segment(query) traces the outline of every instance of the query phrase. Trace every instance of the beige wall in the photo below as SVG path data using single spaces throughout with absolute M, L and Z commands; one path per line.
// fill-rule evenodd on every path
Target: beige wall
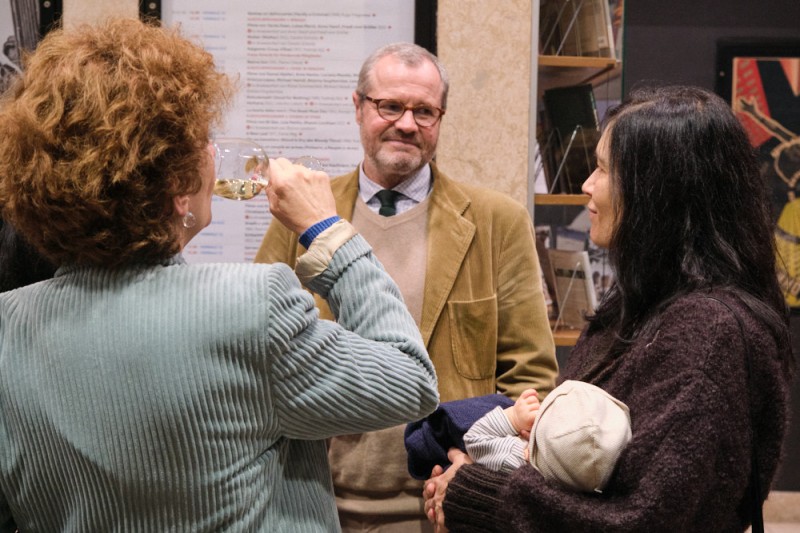
M 98 20 L 111 16 L 137 17 L 139 11 L 138 0 L 63 0 L 62 6 L 63 12 L 63 22 L 65 26 L 73 25 L 84 22 L 90 22 Z
M 441 168 L 453 178 L 466 182 L 483 185 L 507 193 L 521 203 L 529 206 L 532 193 L 528 183 L 529 135 L 531 80 L 531 50 L 532 4 L 539 4 L 530 0 L 505 0 L 498 2 L 487 0 L 438 0 L 438 54 L 448 69 L 451 79 L 447 113 L 442 125 L 437 161 Z M 64 24 L 95 20 L 111 14 L 137 16 L 138 0 L 63 0 Z
M 442 125 L 437 162 L 444 171 L 456 179 L 493 188 L 508 194 L 528 206 L 528 152 L 531 82 L 531 40 L 532 2 L 528 0 L 505 0 L 496 3 L 485 0 L 438 0 L 438 53 L 452 78 L 447 113 Z

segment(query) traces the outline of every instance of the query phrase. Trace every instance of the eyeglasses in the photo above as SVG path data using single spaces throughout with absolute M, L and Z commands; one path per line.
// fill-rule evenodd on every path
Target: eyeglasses
M 411 110 L 415 123 L 421 127 L 430 127 L 437 123 L 446 111 L 436 107 L 427 105 L 409 106 L 397 100 L 389 99 L 375 99 L 363 94 L 362 98 L 375 104 L 379 116 L 385 120 L 395 122 L 401 118 L 407 110 Z

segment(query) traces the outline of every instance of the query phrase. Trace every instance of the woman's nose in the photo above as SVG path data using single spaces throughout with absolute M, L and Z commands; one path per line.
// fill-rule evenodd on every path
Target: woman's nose
M 593 172 L 584 182 L 582 185 L 581 189 L 583 193 L 588 195 L 591 196 L 593 188 Z

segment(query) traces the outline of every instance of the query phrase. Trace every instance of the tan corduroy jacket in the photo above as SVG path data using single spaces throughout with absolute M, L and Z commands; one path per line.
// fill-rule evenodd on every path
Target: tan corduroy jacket
M 456 182 L 448 178 L 432 164 L 433 188 L 430 197 L 428 221 L 428 258 L 420 330 L 437 372 L 441 402 L 498 392 L 516 398 L 524 389 L 534 387 L 542 397 L 553 388 L 557 370 L 554 345 L 548 322 L 531 220 L 524 207 L 501 193 Z M 273 220 L 256 257 L 256 262 L 283 262 L 294 266 L 297 256 L 305 251 L 298 243 L 297 235 Z M 350 221 L 358 193 L 358 170 L 331 180 L 339 216 Z M 326 304 L 317 298 L 322 318 L 334 318 Z

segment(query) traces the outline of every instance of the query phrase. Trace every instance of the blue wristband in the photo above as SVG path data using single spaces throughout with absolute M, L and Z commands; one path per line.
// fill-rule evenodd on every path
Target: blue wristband
M 307 249 L 318 235 L 341 219 L 339 216 L 333 216 L 316 223 L 307 229 L 299 238 L 300 244 Z

